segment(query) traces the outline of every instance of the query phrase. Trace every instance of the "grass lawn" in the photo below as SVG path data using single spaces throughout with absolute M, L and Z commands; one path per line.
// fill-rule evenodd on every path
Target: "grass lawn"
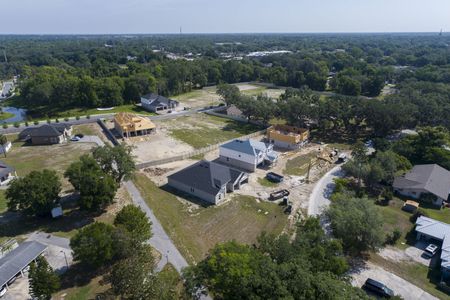
M 92 125 L 97 126 L 97 124 L 81 124 L 83 125 L 77 125 L 73 126 L 73 135 L 81 134 L 86 135 L 97 135 L 98 132 L 92 127 L 94 126 Z
M 0 121 L 1 121 L 14 117 L 14 114 L 13 113 L 5 112 L 0 112 Z
M 278 184 L 269 180 L 265 177 L 259 177 L 261 178 L 257 178 L 259 179 L 257 180 L 259 184 L 265 187 L 270 187 L 268 188 L 275 187 L 278 185 Z
M 0 213 L 5 212 L 7 208 L 7 204 L 5 196 L 5 192 L 4 190 L 0 190 Z
M 276 234 L 281 233 L 287 221 L 287 217 L 283 212 L 282 207 L 272 203 L 265 202 L 257 203 L 254 198 L 235 195 L 230 201 L 219 206 L 201 207 L 189 210 L 191 206 L 179 200 L 174 194 L 159 188 L 143 174 L 137 174 L 135 182 L 147 204 L 151 207 L 164 228 L 188 262 L 193 263 L 200 261 L 215 244 L 232 240 L 249 244 L 255 243 L 258 235 L 263 231 Z
M 190 117 L 174 120 L 170 120 L 175 127 L 169 130 L 172 137 L 188 144 L 197 149 L 209 146 L 258 131 L 262 129 L 261 127 L 247 123 L 240 122 L 214 116 L 202 115 L 200 116 Z M 185 125 L 180 124 L 184 121 Z
M 378 265 L 404 279 L 417 286 L 421 288 L 432 295 L 440 299 L 450 299 L 449 295 L 437 289 L 436 285 L 440 279 L 440 270 L 431 269 L 419 263 L 399 262 L 394 262 L 390 260 L 385 259 L 377 254 L 371 254 L 370 261 Z
M 288 161 L 284 170 L 283 171 L 284 174 L 287 175 L 302 176 L 306 175 L 308 168 L 310 162 L 314 163 L 315 160 L 317 155 L 314 153 L 310 153 L 308 154 L 299 156 L 289 160 Z

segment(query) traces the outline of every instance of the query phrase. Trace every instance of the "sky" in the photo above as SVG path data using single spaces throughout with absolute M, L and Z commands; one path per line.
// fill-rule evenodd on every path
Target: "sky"
M 240 33 L 279 32 L 292 33 L 343 32 L 436 32 L 440 30 L 450 31 L 450 0 L 0 0 L 1 13 L 0 18 L 0 34 L 81 34 L 178 33 L 181 26 L 184 33 Z

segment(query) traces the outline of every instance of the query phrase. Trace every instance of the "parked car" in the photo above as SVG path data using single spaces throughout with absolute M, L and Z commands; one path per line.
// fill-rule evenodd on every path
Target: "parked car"
M 277 200 L 286 197 L 290 195 L 290 192 L 288 190 L 284 189 L 282 190 L 281 190 L 274 192 L 270 194 L 270 200 Z
M 84 134 L 78 133 L 80 134 L 76 134 L 75 137 L 79 137 L 80 139 L 84 137 Z
M 71 139 L 71 141 L 76 141 L 74 142 L 79 141 L 80 141 L 80 138 L 76 136 L 73 136 Z
M 3 286 L 0 290 L 0 298 L 4 296 L 6 294 L 7 290 L 6 286 Z
M 270 181 L 277 183 L 279 183 L 283 181 L 284 180 L 284 176 L 277 174 L 273 172 L 270 172 L 266 174 L 266 178 Z
M 346 162 L 347 160 L 347 155 L 345 153 L 341 153 L 338 157 L 338 158 L 337 162 L 340 163 Z
M 395 295 L 394 294 L 393 290 L 389 289 L 386 285 L 380 282 L 370 278 L 368 278 L 362 287 L 382 297 L 389 298 L 393 297 Z
M 427 257 L 430 258 L 431 258 L 438 252 L 439 248 L 437 245 L 433 244 L 429 244 L 426 248 L 423 254 Z

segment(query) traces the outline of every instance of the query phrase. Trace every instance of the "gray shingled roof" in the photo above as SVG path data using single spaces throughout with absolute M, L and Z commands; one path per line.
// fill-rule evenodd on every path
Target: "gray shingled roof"
M 244 153 L 255 156 L 261 151 L 265 152 L 267 148 L 266 144 L 262 142 L 256 141 L 250 139 L 244 140 L 240 140 L 236 139 L 221 146 L 220 147 Z
M 153 106 L 157 106 L 161 104 L 167 105 L 167 106 L 171 103 L 178 103 L 178 101 L 173 100 L 157 94 L 151 93 L 142 96 L 142 98 L 147 100 L 149 105 Z
M 24 129 L 19 135 L 19 139 L 24 139 L 28 137 L 57 137 L 63 134 L 64 130 L 69 129 L 70 129 L 71 125 L 64 123 L 58 123 L 56 124 L 47 124 L 37 127 Z
M 21 244 L 15 249 L 10 252 L 0 259 L 0 287 L 2 287 L 35 259 L 44 252 L 48 247 L 38 242 L 31 241 L 33 242 L 25 242 Z
M 216 163 L 203 160 L 192 165 L 169 176 L 168 177 L 174 180 L 196 189 L 215 196 L 220 191 L 222 186 L 230 182 L 235 182 L 244 172 Z
M 426 165 L 417 165 L 408 173 L 400 177 L 396 177 L 393 184 L 394 188 L 407 189 L 422 189 L 439 197 L 445 200 L 447 200 L 450 190 L 450 172 L 436 164 L 428 164 Z
M 2 177 L 9 174 L 14 172 L 15 170 L 15 169 L 9 166 L 2 161 L 0 161 L 0 177 Z

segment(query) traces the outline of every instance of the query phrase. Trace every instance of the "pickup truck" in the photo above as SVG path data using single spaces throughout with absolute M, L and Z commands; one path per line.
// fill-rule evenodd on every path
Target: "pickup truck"
M 274 192 L 270 194 L 270 200 L 277 200 L 286 197 L 290 195 L 290 192 L 288 190 L 284 189 L 282 190 L 281 190 Z
M 284 180 L 284 176 L 277 174 L 273 172 L 270 172 L 266 174 L 266 178 L 270 181 L 277 183 L 279 183 L 283 181 Z

